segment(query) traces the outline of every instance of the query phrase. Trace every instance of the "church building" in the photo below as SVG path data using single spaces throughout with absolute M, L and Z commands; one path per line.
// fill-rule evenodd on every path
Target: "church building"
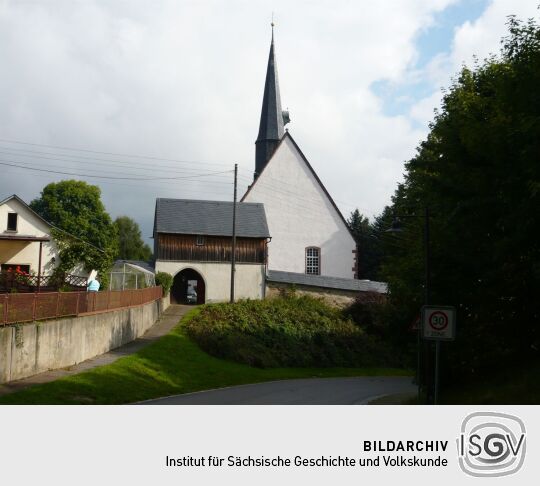
M 274 37 L 272 32 L 258 136 L 255 145 L 255 169 L 253 182 L 236 207 L 236 269 L 234 277 L 237 298 L 263 298 L 276 294 L 293 285 L 300 291 L 330 297 L 335 304 L 343 305 L 362 293 L 366 295 L 385 294 L 386 284 L 357 279 L 356 243 L 343 216 L 311 165 L 285 126 L 289 122 L 288 113 L 282 110 L 275 55 Z M 175 278 L 170 297 L 174 302 L 195 303 L 227 301 L 231 287 L 232 231 L 233 202 L 227 201 L 214 201 L 157 199 L 154 228 L 155 252 L 155 270 L 170 273 Z
M 352 279 L 356 278 L 356 243 L 343 216 L 325 187 L 291 135 L 283 126 L 289 121 L 288 112 L 282 111 L 275 53 L 273 30 L 267 69 L 258 136 L 256 141 L 254 181 L 241 201 L 262 203 L 265 209 L 271 240 L 268 246 L 268 270 L 273 271 L 289 272 L 315 276 L 325 276 Z

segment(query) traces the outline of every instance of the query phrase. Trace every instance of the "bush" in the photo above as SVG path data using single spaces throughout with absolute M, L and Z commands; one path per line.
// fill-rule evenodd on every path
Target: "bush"
M 361 326 L 366 332 L 382 337 L 387 336 L 388 322 L 385 315 L 386 295 L 373 292 L 365 292 L 360 294 L 355 298 L 354 302 L 343 310 L 343 317 L 352 319 L 357 324 Z
M 163 294 L 164 296 L 168 295 L 168 294 L 173 283 L 173 277 L 169 273 L 163 272 L 157 272 L 155 276 L 155 282 L 157 286 L 162 286 L 163 290 Z
M 201 348 L 211 355 L 259 367 L 329 367 L 388 366 L 397 364 L 395 354 L 376 338 L 365 333 L 361 328 L 350 321 L 342 318 L 340 311 L 328 306 L 320 300 L 305 296 L 289 296 L 285 298 L 257 301 L 243 301 L 233 304 L 217 304 L 204 306 L 199 314 L 186 324 L 186 332 Z

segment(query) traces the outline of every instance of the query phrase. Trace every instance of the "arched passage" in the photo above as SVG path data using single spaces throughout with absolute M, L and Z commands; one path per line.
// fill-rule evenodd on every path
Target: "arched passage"
M 205 304 L 205 283 L 203 277 L 198 272 L 190 268 L 188 268 L 178 272 L 174 278 L 173 285 L 171 289 L 171 303 L 182 304 Z

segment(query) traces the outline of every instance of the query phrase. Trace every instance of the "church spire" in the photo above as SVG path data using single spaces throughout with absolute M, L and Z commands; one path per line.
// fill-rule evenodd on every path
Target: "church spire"
M 255 172 L 254 177 L 257 178 L 272 155 L 280 140 L 284 133 L 284 125 L 275 57 L 274 38 L 274 23 L 272 20 L 272 36 L 265 83 L 259 130 L 258 136 L 256 142 L 256 151 Z

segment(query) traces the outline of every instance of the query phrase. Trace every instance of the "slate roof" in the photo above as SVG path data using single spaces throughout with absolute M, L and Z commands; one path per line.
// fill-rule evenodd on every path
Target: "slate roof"
M 257 141 L 268 140 L 272 140 L 279 141 L 284 133 L 284 128 L 279 86 L 275 56 L 273 29 L 272 30 L 272 37 L 267 67 L 260 121 L 259 131 Z
M 267 281 L 271 282 L 310 286 L 316 287 L 366 292 L 388 293 L 387 283 L 367 280 L 348 279 L 335 277 L 311 275 L 281 271 L 269 270 L 267 276 Z
M 219 236 L 232 236 L 233 202 L 185 199 L 177 199 L 157 198 L 156 203 L 154 229 L 154 233 L 187 234 Z M 263 203 L 246 203 L 238 202 L 237 206 L 236 219 L 236 236 L 241 237 L 266 238 L 270 237 Z

